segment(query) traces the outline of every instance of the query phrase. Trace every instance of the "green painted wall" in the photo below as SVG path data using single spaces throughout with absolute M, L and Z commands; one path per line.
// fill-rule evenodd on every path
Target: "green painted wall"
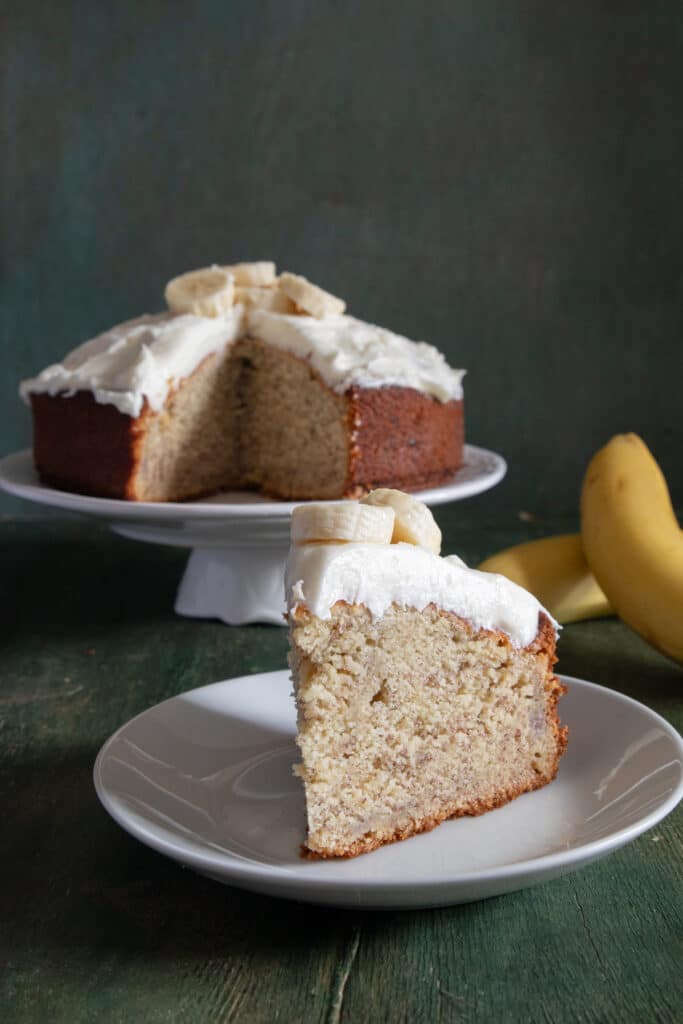
M 352 312 L 440 346 L 454 364 L 467 366 L 468 438 L 505 453 L 511 466 L 507 482 L 482 502 L 511 510 L 572 511 L 590 452 L 617 430 L 634 429 L 648 440 L 670 477 L 676 500 L 683 500 L 681 389 L 683 354 L 681 162 L 683 157 L 683 9 L 676 3 L 422 2 L 188 2 L 13 2 L 6 5 L 2 32 L 2 356 L 0 449 L 10 451 L 30 443 L 29 417 L 16 396 L 16 382 L 117 320 L 160 307 L 164 281 L 178 271 L 215 261 L 272 257 L 347 298 Z M 1 511 L 29 509 L 5 497 Z

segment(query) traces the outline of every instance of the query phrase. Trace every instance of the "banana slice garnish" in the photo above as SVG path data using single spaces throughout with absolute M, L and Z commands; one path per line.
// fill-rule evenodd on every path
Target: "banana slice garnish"
M 234 302 L 241 303 L 250 309 L 257 309 L 269 312 L 293 315 L 296 311 L 295 303 L 277 288 L 252 286 L 244 286 L 236 285 Z
M 322 319 L 328 316 L 343 314 L 347 304 L 342 300 L 334 296 L 308 281 L 305 277 L 285 272 L 278 278 L 278 286 L 281 291 L 296 304 L 299 309 L 317 319 Z
M 417 499 L 410 495 L 395 489 L 382 488 L 371 491 L 368 495 L 361 499 L 361 503 L 374 507 L 388 507 L 394 510 L 395 516 L 394 526 L 391 543 L 404 542 L 425 548 L 438 554 L 441 549 L 442 534 L 429 508 Z
M 220 267 L 232 275 L 237 286 L 254 287 L 273 287 L 277 284 L 275 263 L 271 261 L 258 261 L 254 262 L 244 262 Z
M 393 509 L 386 507 L 376 507 L 349 501 L 336 504 L 315 504 L 300 506 L 293 510 L 291 522 L 291 539 L 293 544 L 352 542 L 374 544 L 389 544 L 393 533 L 395 516 Z
M 191 314 L 207 317 L 217 317 L 229 312 L 234 303 L 234 276 L 224 268 L 217 265 L 188 272 L 173 279 L 167 283 L 165 290 L 165 298 L 170 311 L 177 314 Z

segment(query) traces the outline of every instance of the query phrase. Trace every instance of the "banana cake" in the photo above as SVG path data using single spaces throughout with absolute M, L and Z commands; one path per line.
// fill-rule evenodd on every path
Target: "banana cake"
M 175 501 L 238 488 L 252 488 L 283 499 L 356 497 L 381 484 L 412 490 L 443 483 L 461 466 L 463 451 L 463 371 L 450 368 L 438 349 L 346 315 L 344 302 L 296 274 L 277 274 L 273 262 L 261 262 L 203 268 L 173 279 L 166 287 L 167 312 L 126 321 L 89 341 L 20 386 L 21 395 L 33 407 L 34 459 L 38 474 L 47 484 L 92 495 L 143 501 Z
M 456 556 L 440 557 L 440 533 L 428 509 L 410 495 L 384 488 L 359 501 L 295 508 L 286 582 L 291 669 L 298 716 L 299 775 L 305 790 L 308 830 L 303 852 L 314 858 L 351 857 L 429 829 L 449 818 L 481 814 L 552 781 L 566 744 L 567 730 L 559 725 L 556 705 L 564 689 L 554 673 L 557 625 L 531 594 L 502 576 L 471 570 Z

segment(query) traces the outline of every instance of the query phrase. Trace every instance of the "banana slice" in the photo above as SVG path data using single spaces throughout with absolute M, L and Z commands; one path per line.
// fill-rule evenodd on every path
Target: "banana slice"
M 240 263 L 232 265 L 222 266 L 221 268 L 233 276 L 236 285 L 248 287 L 264 287 L 276 285 L 276 266 L 274 262 L 268 261 L 258 261 Z
M 394 510 L 388 507 L 375 507 L 350 501 L 336 504 L 318 504 L 299 506 L 293 510 L 291 522 L 291 539 L 293 544 L 300 544 L 316 542 L 350 542 L 374 544 L 390 544 L 395 518 Z
M 320 288 L 301 276 L 285 272 L 278 278 L 278 288 L 295 303 L 300 310 L 318 319 L 322 319 L 327 316 L 343 314 L 346 307 L 345 302 Z
M 258 309 L 268 312 L 288 314 L 293 315 L 296 311 L 295 303 L 282 292 L 277 289 L 268 287 L 239 286 L 235 287 L 235 302 L 244 304 L 248 309 Z
M 179 314 L 191 314 L 207 317 L 216 317 L 229 312 L 234 303 L 234 278 L 226 269 L 214 265 L 186 273 L 175 278 L 168 282 L 165 289 L 165 299 L 171 312 Z
M 394 509 L 395 517 L 393 534 L 391 539 L 392 543 L 404 542 L 425 548 L 438 554 L 441 549 L 442 534 L 429 508 L 417 499 L 399 490 L 382 488 L 374 490 L 361 499 L 361 503 L 374 507 L 388 507 Z

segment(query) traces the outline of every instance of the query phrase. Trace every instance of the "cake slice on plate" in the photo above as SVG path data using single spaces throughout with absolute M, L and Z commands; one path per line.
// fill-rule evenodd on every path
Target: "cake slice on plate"
M 500 576 L 471 570 L 456 556 L 440 557 L 440 532 L 426 506 L 402 492 L 380 489 L 359 502 L 301 506 L 294 511 L 286 581 L 291 665 L 297 709 L 301 762 L 295 769 L 305 788 L 308 828 L 304 852 L 313 857 L 351 857 L 434 827 L 449 817 L 481 814 L 551 782 L 566 744 L 566 729 L 559 725 L 556 704 L 564 689 L 553 673 L 557 625 L 531 594 Z

